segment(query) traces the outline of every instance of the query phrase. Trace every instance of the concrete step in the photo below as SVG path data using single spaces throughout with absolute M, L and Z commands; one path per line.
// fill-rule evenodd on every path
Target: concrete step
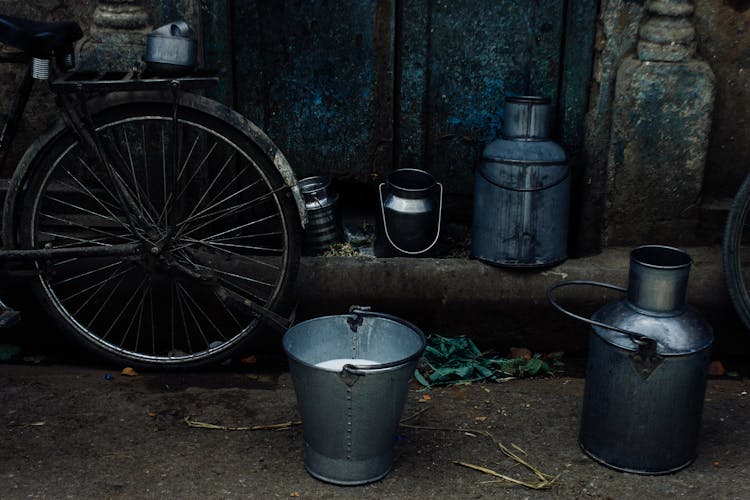
M 598 255 L 570 260 L 551 268 L 538 270 L 499 268 L 476 260 L 451 258 L 431 259 L 348 257 L 303 257 L 298 281 L 299 318 L 345 312 L 350 304 L 365 305 L 412 320 L 428 332 L 446 335 L 470 334 L 487 345 L 498 348 L 519 343 L 540 350 L 585 350 L 587 325 L 565 316 L 549 305 L 546 294 L 552 284 L 565 280 L 591 280 L 627 287 L 630 248 L 607 248 Z M 750 337 L 740 324 L 732 307 L 724 281 L 720 246 L 685 248 L 693 260 L 688 291 L 688 303 L 700 311 L 716 330 L 717 346 L 730 352 L 750 354 L 747 343 Z M 570 287 L 558 291 L 559 302 L 586 317 L 608 302 L 622 298 L 622 294 L 593 287 Z

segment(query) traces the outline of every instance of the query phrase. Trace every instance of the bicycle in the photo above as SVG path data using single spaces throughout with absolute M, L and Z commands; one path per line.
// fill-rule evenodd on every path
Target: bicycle
M 731 204 L 725 228 L 722 248 L 725 278 L 731 300 L 743 325 L 750 331 L 750 296 L 748 291 L 750 284 L 750 233 L 747 229 L 750 219 L 748 215 L 750 211 L 750 174 L 748 174 L 741 184 Z
M 292 289 L 299 263 L 301 228 L 307 214 L 291 167 L 282 153 L 258 127 L 226 106 L 195 93 L 218 83 L 217 76 L 199 70 L 179 77 L 164 77 L 137 69 L 121 72 L 75 72 L 72 46 L 83 34 L 75 22 L 46 23 L 0 15 L 0 42 L 19 50 L 1 57 L 0 63 L 27 63 L 27 72 L 17 88 L 0 141 L 0 162 L 4 163 L 35 80 L 48 81 L 61 118 L 26 150 L 11 177 L 3 211 L 1 260 L 8 274 L 26 277 L 37 300 L 64 332 L 83 346 L 106 359 L 136 367 L 193 367 L 221 361 L 247 346 L 262 325 L 288 328 Z M 1 321 L 15 321 L 16 313 L 0 301 Z

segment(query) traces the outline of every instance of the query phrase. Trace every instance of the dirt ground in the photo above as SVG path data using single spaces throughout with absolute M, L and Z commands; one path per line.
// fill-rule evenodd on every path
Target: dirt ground
M 284 430 L 215 430 L 188 426 L 184 419 L 233 427 L 297 422 L 299 418 L 292 382 L 283 358 L 253 366 L 192 373 L 144 373 L 129 378 L 107 368 L 64 364 L 0 364 L 0 497 L 115 498 L 514 498 L 750 498 L 746 472 L 750 463 L 750 439 L 747 422 L 750 385 L 745 379 L 711 379 L 708 384 L 698 458 L 689 468 L 672 475 L 654 477 L 620 473 L 593 462 L 580 451 L 577 439 L 584 384 L 584 379 L 565 376 L 475 384 L 422 391 L 415 383 L 410 387 L 404 415 L 412 427 L 401 427 L 395 444 L 396 454 L 392 472 L 383 480 L 366 486 L 340 487 L 316 480 L 304 470 L 302 428 L 296 425 Z M 504 456 L 481 431 L 487 431 L 506 446 L 516 445 L 528 454 L 523 457 L 543 472 L 558 477 L 550 488 L 538 491 L 497 481 L 495 477 L 455 464 L 459 460 L 533 483 L 537 478 L 518 463 Z M 421 427 L 437 427 L 452 430 L 432 430 Z

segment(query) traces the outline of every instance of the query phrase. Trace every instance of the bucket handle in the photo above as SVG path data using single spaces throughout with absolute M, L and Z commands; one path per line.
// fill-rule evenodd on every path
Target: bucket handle
M 370 306 L 362 306 L 354 305 L 350 307 L 349 311 L 354 317 L 349 321 L 350 327 L 354 331 L 361 325 L 363 317 L 373 317 L 391 320 L 400 323 L 416 332 L 424 345 L 426 342 L 426 338 L 421 330 L 411 323 L 398 317 L 387 314 L 372 311 Z M 401 366 L 421 356 L 421 350 L 408 357 L 397 361 L 370 365 L 362 365 L 346 364 L 341 368 L 345 375 L 365 375 L 370 372 L 394 367 Z
M 565 173 L 558 179 L 548 185 L 532 188 L 519 188 L 498 183 L 488 178 L 483 169 L 481 163 L 477 168 L 477 170 L 484 180 L 498 188 L 519 192 L 531 192 L 545 190 L 557 186 L 567 179 L 570 175 L 570 167 L 566 168 Z M 540 161 L 538 162 L 523 162 L 522 166 L 551 165 L 560 165 L 560 162 L 544 162 Z M 503 163 L 512 163 L 511 161 L 503 160 Z
M 621 292 L 627 292 L 627 289 L 619 286 L 599 282 L 582 280 L 574 280 L 557 283 L 549 287 L 547 291 L 547 296 L 548 300 L 557 310 L 575 319 L 603 328 L 625 334 L 636 344 L 640 347 L 650 346 L 654 344 L 655 340 L 640 333 L 630 330 L 620 328 L 581 316 L 566 309 L 554 300 L 553 292 L 557 289 L 567 286 L 592 286 L 610 289 Z
M 436 182 L 440 189 L 439 207 L 438 216 L 438 224 L 437 233 L 432 243 L 424 249 L 417 251 L 412 251 L 404 250 L 394 243 L 389 234 L 386 220 L 382 189 L 385 183 L 380 183 L 378 188 L 379 192 L 380 204 L 384 230 L 388 242 L 398 251 L 408 255 L 416 255 L 424 253 L 430 250 L 437 242 L 439 238 L 441 230 L 442 209 L 443 201 L 443 187 L 440 182 Z

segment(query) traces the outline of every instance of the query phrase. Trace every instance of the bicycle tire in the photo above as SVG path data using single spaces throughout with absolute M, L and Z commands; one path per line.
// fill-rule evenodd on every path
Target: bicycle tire
M 22 183 L 17 234 L 20 248 L 89 247 L 145 240 L 145 250 L 135 257 L 85 257 L 36 261 L 38 277 L 32 280 L 32 288 L 47 312 L 72 338 L 107 360 L 136 367 L 192 367 L 217 363 L 245 349 L 264 324 L 255 312 L 228 303 L 216 290 L 219 286 L 279 314 L 287 312 L 299 263 L 301 234 L 300 220 L 292 193 L 267 153 L 247 132 L 249 125 L 235 112 L 192 94 L 182 98 L 177 114 L 179 124 L 175 133 L 172 103 L 157 99 L 110 105 L 93 115 L 99 135 L 114 154 L 110 160 L 138 208 L 139 222 L 129 222 L 113 183 L 100 161 L 84 148 L 70 129 L 63 128 L 39 148 Z M 160 241 L 161 251 L 150 253 L 147 246 Z
M 750 236 L 748 212 L 750 212 L 750 174 L 748 174 L 743 181 L 731 205 L 726 223 L 722 248 L 725 278 L 727 287 L 731 300 L 740 319 L 746 328 L 750 331 L 750 297 L 748 290 L 750 283 Z

